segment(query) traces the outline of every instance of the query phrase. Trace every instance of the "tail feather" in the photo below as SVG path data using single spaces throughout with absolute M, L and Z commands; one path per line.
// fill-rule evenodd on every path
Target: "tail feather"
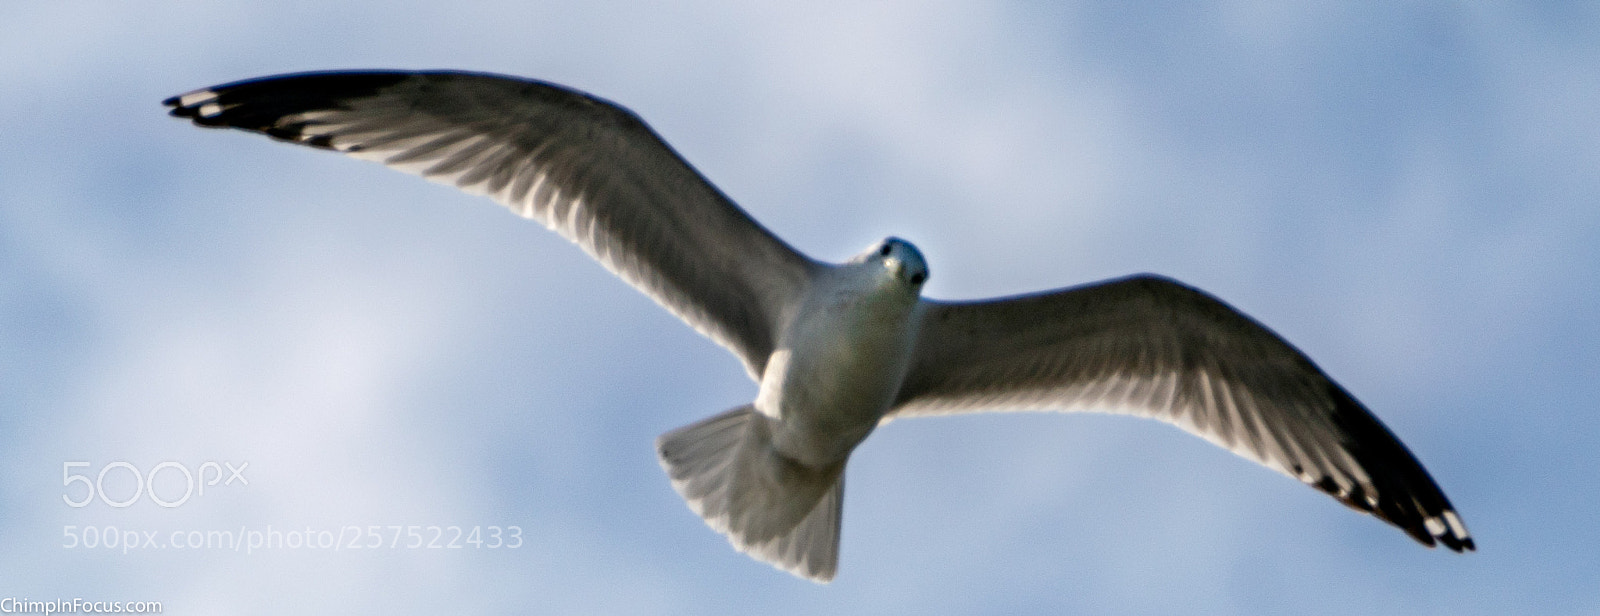
M 822 583 L 831 580 L 836 570 L 843 487 L 843 461 L 825 468 L 808 467 L 773 450 L 766 418 L 747 405 L 662 435 L 657 441 L 658 455 L 676 490 L 713 529 L 726 535 L 737 549 L 794 574 Z
M 836 572 L 842 505 L 843 479 L 842 474 L 806 517 L 789 533 L 763 544 L 743 550 L 755 557 L 799 576 L 819 582 L 830 582 Z

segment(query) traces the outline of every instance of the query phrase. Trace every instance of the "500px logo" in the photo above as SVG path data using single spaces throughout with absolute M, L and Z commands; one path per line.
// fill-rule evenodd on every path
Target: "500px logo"
M 73 472 L 76 469 L 92 467 L 88 461 L 63 461 L 63 500 L 69 507 L 84 508 L 96 499 L 113 508 L 127 508 L 146 495 L 157 505 L 166 508 L 174 508 L 182 505 L 193 496 L 204 496 L 206 487 L 221 484 L 226 487 L 238 482 L 240 488 L 249 485 L 243 473 L 250 463 L 244 462 L 236 466 L 231 462 L 205 461 L 193 472 L 182 463 L 169 461 L 159 463 L 145 473 L 131 463 L 124 461 L 113 461 L 102 466 L 92 481 L 89 474 Z M 86 493 L 78 500 L 73 499 L 76 483 L 81 483 Z M 108 496 L 106 486 L 109 473 L 111 480 L 111 486 L 118 497 Z M 157 492 L 158 485 L 167 493 L 165 498 Z M 130 475 L 132 479 L 131 487 L 123 478 Z M 178 485 L 182 486 L 182 496 L 176 496 Z M 224 482 L 223 467 L 229 471 Z M 167 477 L 158 483 L 158 476 Z M 176 481 L 179 476 L 183 479 L 181 484 Z M 131 491 L 131 496 L 121 497 Z

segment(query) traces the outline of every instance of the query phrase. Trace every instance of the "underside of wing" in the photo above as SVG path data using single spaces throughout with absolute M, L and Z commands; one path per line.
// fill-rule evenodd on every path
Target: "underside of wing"
M 708 336 L 737 353 L 752 376 L 759 376 L 771 351 L 784 309 L 801 293 L 818 265 L 761 227 L 694 170 L 635 115 L 615 104 L 553 84 L 478 73 L 366 71 L 285 75 L 216 86 L 167 99 L 174 115 L 208 127 L 233 127 L 262 133 L 283 141 L 334 150 L 488 196 L 522 216 L 539 221 L 574 242 L 607 267 Z
M 975 302 L 930 302 L 925 310 L 913 363 L 890 418 L 990 410 L 1082 410 L 1126 413 L 1168 422 L 1324 491 L 1349 506 L 1393 523 L 1427 546 L 1441 543 L 1454 551 L 1474 550 L 1473 542 L 1455 510 L 1420 463 L 1383 424 L 1304 355 L 1269 330 L 1220 301 L 1200 291 L 1168 279 L 1145 275 L 1034 295 Z

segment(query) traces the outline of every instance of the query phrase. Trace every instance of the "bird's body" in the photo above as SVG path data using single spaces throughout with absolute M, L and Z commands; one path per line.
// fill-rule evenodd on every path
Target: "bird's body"
M 842 460 L 880 421 L 891 408 L 908 368 L 917 331 L 920 283 L 914 285 L 883 262 L 888 259 L 914 259 L 920 272 L 927 270 L 911 245 L 892 239 L 864 254 L 862 260 L 831 271 L 813 286 L 780 339 L 779 346 L 768 361 L 754 406 L 762 415 L 774 421 L 774 444 L 777 451 L 808 464 L 819 465 Z M 886 247 L 894 256 L 881 255 Z
M 892 237 L 843 264 L 827 264 L 802 255 L 760 226 L 682 160 L 637 117 L 615 104 L 552 84 L 477 73 L 371 71 L 290 75 L 226 84 L 170 98 L 173 114 L 205 126 L 234 127 L 378 162 L 492 198 L 575 242 L 617 274 L 735 354 L 760 386 L 754 402 L 662 435 L 656 443 L 662 466 L 690 507 L 742 551 L 811 580 L 826 581 L 835 575 L 845 467 L 851 452 L 882 422 L 899 417 L 991 410 L 1092 410 L 1124 413 L 1167 421 L 1396 525 L 1425 545 L 1472 551 L 1474 544 L 1453 507 L 1412 454 L 1365 408 L 1285 340 L 1216 298 L 1170 279 L 1144 275 L 1028 295 L 980 301 L 948 302 L 920 297 L 929 269 L 920 251 Z

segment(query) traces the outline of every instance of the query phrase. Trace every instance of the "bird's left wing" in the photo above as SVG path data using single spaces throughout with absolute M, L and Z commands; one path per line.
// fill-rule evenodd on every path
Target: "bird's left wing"
M 796 251 L 756 223 L 683 160 L 637 116 L 615 104 L 553 84 L 494 75 L 459 72 L 362 71 L 284 75 L 215 86 L 167 99 L 172 114 L 207 127 L 232 127 L 263 133 L 276 139 L 345 153 L 491 197 L 519 215 L 539 221 L 577 244 L 611 270 L 706 335 L 736 352 L 752 376 L 758 379 L 774 346 L 785 308 L 791 305 L 820 265 Z
M 927 302 L 909 373 L 888 418 L 987 410 L 1095 410 L 1125 413 L 1168 422 L 1255 461 L 1325 491 L 1347 505 L 1389 521 L 1429 547 L 1439 543 L 1458 552 L 1475 548 L 1456 511 L 1419 462 L 1379 420 L 1296 349 L 1258 323 L 1203 292 L 1162 277 L 1140 276 L 1034 295 L 977 302 Z

